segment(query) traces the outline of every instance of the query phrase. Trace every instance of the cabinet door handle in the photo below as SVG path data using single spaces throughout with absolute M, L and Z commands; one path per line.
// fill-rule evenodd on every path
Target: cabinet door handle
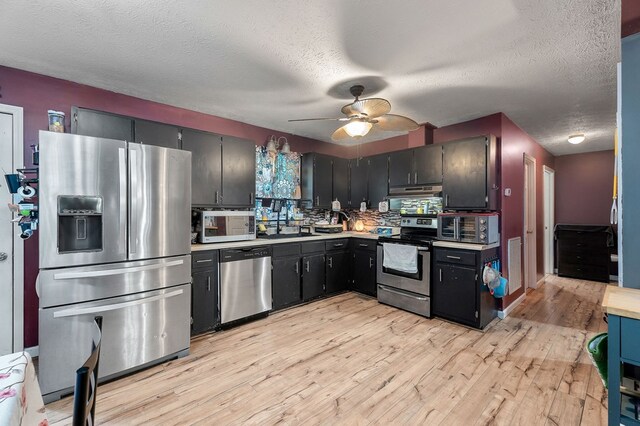
M 203 260 L 197 260 L 196 263 L 204 263 L 211 262 L 214 260 L 212 259 L 205 259 Z
M 336 243 L 335 242 L 334 247 L 341 247 L 345 244 L 343 243 Z
M 332 265 L 332 257 L 330 257 L 328 258 L 329 268 L 331 268 L 331 270 L 333 266 Z
M 369 260 L 369 264 L 370 270 L 373 266 L 373 259 L 371 256 Z
M 319 200 L 319 196 L 316 196 L 316 206 L 319 206 L 320 202 Z
M 439 281 L 442 282 L 442 270 L 440 267 L 439 272 Z
M 306 272 L 310 272 L 310 261 L 306 261 Z
M 411 176 L 410 171 L 407 175 L 407 183 L 410 184 L 411 184 L 411 180 L 410 178 Z
M 248 195 L 250 195 L 250 204 L 253 204 L 253 194 L 252 192 Z
M 447 255 L 446 257 L 450 259 L 461 260 L 461 257 L 457 256 Z
M 368 247 L 368 244 L 362 243 L 361 243 L 358 245 L 361 247 L 366 247 L 364 248 Z
M 209 275 L 207 278 L 207 291 L 211 291 L 211 278 Z
M 299 264 L 297 261 L 295 264 L 295 270 L 296 274 L 299 274 Z
M 219 192 L 217 191 L 215 191 L 215 203 L 218 204 L 219 202 Z
M 447 193 L 445 196 L 445 207 L 448 207 L 449 205 L 449 196 Z
M 414 174 L 414 184 L 417 184 L 417 178 L 418 174 L 416 171 Z

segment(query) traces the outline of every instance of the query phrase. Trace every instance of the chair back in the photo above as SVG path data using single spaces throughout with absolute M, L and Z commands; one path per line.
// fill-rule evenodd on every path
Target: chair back
M 76 381 L 74 394 L 73 417 L 73 426 L 93 426 L 94 422 L 98 375 L 98 370 L 102 332 L 102 317 L 97 315 L 94 319 L 92 350 L 91 354 L 82 367 L 76 371 Z

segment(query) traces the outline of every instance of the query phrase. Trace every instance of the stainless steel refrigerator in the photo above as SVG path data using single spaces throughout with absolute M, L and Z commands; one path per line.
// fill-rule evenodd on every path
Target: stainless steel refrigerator
M 91 327 L 94 316 L 103 316 L 103 334 L 99 372 L 101 378 L 111 378 L 154 363 L 188 353 L 190 328 L 190 294 L 191 268 L 190 243 L 191 156 L 189 152 L 121 141 L 41 131 L 39 138 L 40 153 L 39 202 L 40 220 L 39 255 L 40 270 L 37 286 L 39 297 L 39 380 L 45 400 L 51 401 L 73 390 L 76 369 L 80 367 L 91 352 Z

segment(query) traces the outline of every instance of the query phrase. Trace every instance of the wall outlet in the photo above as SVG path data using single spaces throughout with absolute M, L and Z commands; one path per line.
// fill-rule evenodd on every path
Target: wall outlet
M 508 197 L 511 196 L 512 190 L 511 192 L 511 188 L 505 188 L 504 193 L 504 195 Z

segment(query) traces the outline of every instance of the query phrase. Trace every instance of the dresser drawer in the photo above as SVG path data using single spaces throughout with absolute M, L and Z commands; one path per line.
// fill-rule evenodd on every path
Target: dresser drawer
M 632 318 L 621 317 L 621 357 L 634 363 L 640 366 L 640 320 L 630 319 Z
M 558 275 L 563 276 L 582 279 L 605 282 L 609 282 L 609 271 L 608 266 L 586 265 L 578 264 L 580 265 L 573 264 L 569 264 L 558 262 Z
M 561 264 L 589 265 L 598 266 L 607 266 L 610 260 L 608 253 L 594 253 L 587 250 L 582 251 L 564 251 L 558 253 L 558 263 Z

